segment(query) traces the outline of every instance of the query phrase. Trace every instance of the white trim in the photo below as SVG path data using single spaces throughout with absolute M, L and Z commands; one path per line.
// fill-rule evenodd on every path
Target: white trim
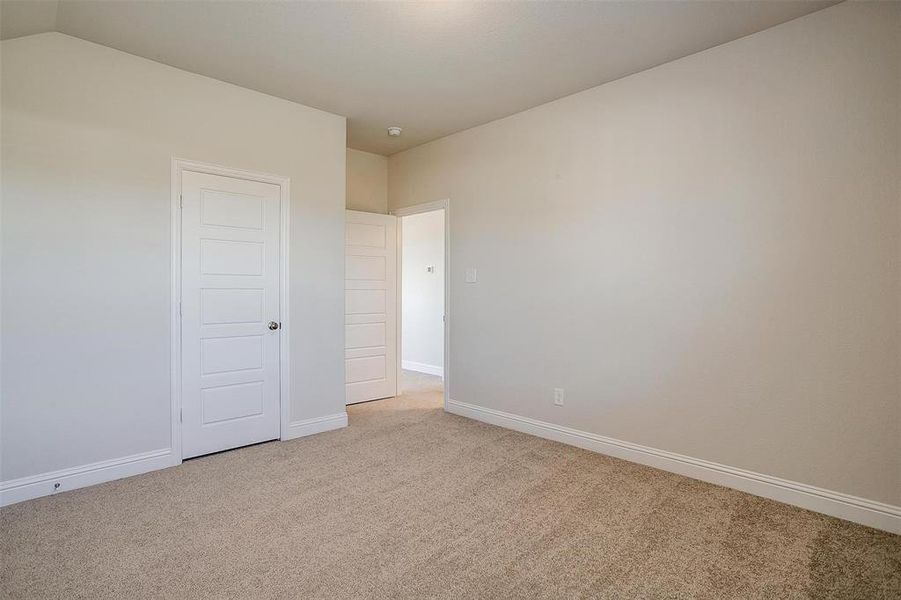
M 399 217 L 411 216 L 411 215 L 434 211 L 438 210 L 447 209 L 449 201 L 448 199 L 434 201 L 396 209 L 389 212 L 389 214 Z
M 443 369 L 441 366 L 433 365 L 411 361 L 401 360 L 402 369 L 443 377 Z
M 901 507 L 857 497 L 796 482 L 631 443 L 554 424 L 449 399 L 446 408 L 451 413 L 604 454 L 738 490 L 901 535 Z
M 343 428 L 348 425 L 348 417 L 346 411 L 344 412 L 292 422 L 283 431 L 281 440 L 288 440 L 332 430 Z
M 402 364 L 402 255 L 402 217 L 428 212 L 443 210 L 445 230 L 444 243 L 444 325 L 443 329 L 444 343 L 444 363 L 441 374 L 443 381 L 443 397 L 444 409 L 449 411 L 448 404 L 450 396 L 450 382 L 449 373 L 450 353 L 450 320 L 451 316 L 450 299 L 451 266 L 450 255 L 450 198 L 396 209 L 388 213 L 398 217 L 397 232 L 398 239 L 397 244 L 397 309 L 397 361 L 398 383 L 400 387 Z
M 170 441 L 173 465 L 177 465 L 182 463 L 180 410 L 181 412 L 181 342 L 180 338 L 181 324 L 180 304 L 181 292 L 181 204 L 180 196 L 181 184 L 181 175 L 180 160 L 173 158 L 171 168 L 171 192 L 170 215 L 171 230 L 170 265 Z
M 0 483 L 0 507 L 52 494 L 98 484 L 173 466 L 173 456 L 170 448 L 158 450 L 56 471 L 12 480 Z
M 402 394 L 402 385 L 403 381 L 402 370 L 403 343 L 402 340 L 403 296 L 402 290 L 403 278 L 402 258 L 403 250 L 403 219 L 395 215 L 396 224 L 396 266 L 395 270 L 396 276 L 396 288 L 395 292 L 396 310 L 395 336 L 396 338 L 396 395 Z
M 290 426 L 290 400 L 291 396 L 290 365 L 289 267 L 290 229 L 290 179 L 283 176 L 232 168 L 172 157 L 171 208 L 171 241 L 170 286 L 171 292 L 170 367 L 171 429 L 172 463 L 176 465 L 182 463 L 181 408 L 181 318 L 179 307 L 181 296 L 181 219 L 180 200 L 182 172 L 189 171 L 274 184 L 280 187 L 281 228 L 280 235 L 280 296 L 279 300 L 280 338 L 280 439 L 285 440 Z

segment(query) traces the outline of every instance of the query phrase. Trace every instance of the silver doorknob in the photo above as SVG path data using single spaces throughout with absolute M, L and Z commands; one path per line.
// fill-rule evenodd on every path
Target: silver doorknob
M 280 325 L 279 323 L 274 321 L 270 321 L 268 324 L 268 328 L 271 330 L 275 330 L 279 329 Z

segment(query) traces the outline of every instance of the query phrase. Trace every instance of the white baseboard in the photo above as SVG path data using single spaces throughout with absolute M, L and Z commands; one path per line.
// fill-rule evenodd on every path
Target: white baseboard
M 175 464 L 171 450 L 167 448 L 128 456 L 32 476 L 25 477 L 0 483 L 0 507 L 40 497 L 110 481 L 172 466 Z
M 174 457 L 170 448 L 158 450 L 22 478 L 0 482 L 0 507 L 56 493 L 98 484 L 173 466 L 182 462 Z M 347 426 L 347 412 L 334 414 L 290 423 L 286 433 L 281 439 L 286 440 L 340 428 Z
M 176 465 L 182 462 L 174 457 L 171 447 L 160 450 L 140 453 L 72 468 L 0 482 L 0 507 L 57 493 L 115 480 Z M 287 440 L 347 426 L 347 412 L 343 412 L 291 423 L 282 439 Z
M 402 360 L 402 369 L 434 375 L 443 377 L 443 367 L 439 366 L 416 362 L 412 361 Z
M 282 440 L 288 440 L 346 427 L 348 423 L 347 411 L 298 421 L 290 422 L 287 430 L 281 437 Z
M 727 487 L 901 535 L 901 507 L 865 499 L 796 482 L 635 444 L 509 413 L 448 399 L 447 410 L 451 413 L 604 454 Z

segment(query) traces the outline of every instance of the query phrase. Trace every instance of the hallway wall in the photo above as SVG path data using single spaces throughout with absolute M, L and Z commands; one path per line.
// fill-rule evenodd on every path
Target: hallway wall
M 403 244 L 402 253 L 402 360 L 403 368 L 439 375 L 443 375 L 444 357 L 443 321 L 444 309 L 444 257 L 445 213 L 441 210 L 402 217 Z

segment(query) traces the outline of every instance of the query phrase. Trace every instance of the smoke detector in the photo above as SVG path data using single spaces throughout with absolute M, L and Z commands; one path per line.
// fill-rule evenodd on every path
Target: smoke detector
M 401 135 L 402 129 L 401 127 L 396 126 L 392 126 L 387 128 L 388 135 L 392 137 L 398 137 Z

